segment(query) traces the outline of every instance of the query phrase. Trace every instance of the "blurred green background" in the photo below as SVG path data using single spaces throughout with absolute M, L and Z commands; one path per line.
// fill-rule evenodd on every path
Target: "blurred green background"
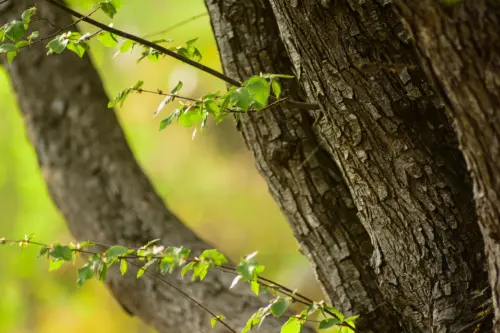
M 322 298 L 307 260 L 298 252 L 296 243 L 284 218 L 268 193 L 266 184 L 255 169 L 253 158 L 244 145 L 231 120 L 217 126 L 213 125 L 191 141 L 191 130 L 174 125 L 162 132 L 158 132 L 159 119 L 151 116 L 162 97 L 150 95 L 133 95 L 117 112 L 136 156 L 159 192 L 176 214 L 200 235 L 236 260 L 246 254 L 258 250 L 260 259 L 267 267 L 267 276 L 318 299 Z M 105 287 L 94 281 L 77 289 L 75 268 L 70 265 L 50 274 L 46 260 L 37 258 L 37 249 L 27 249 L 21 252 L 18 247 L 1 247 L 0 255 L 0 332 L 47 332 L 85 332 L 102 333 L 151 331 L 137 319 L 128 316 L 114 301 Z M 49 197 L 39 171 L 34 152 L 28 141 L 20 114 L 6 74 L 2 69 L 0 73 L 0 94 L 3 109 L 0 124 L 0 236 L 8 238 L 22 238 L 25 234 L 34 233 L 37 240 L 49 243 L 54 241 L 69 242 L 71 238 L 61 217 Z M 93 43 L 92 56 L 102 76 L 110 97 L 140 79 L 145 81 L 145 88 L 170 90 L 181 78 L 184 83 L 183 94 L 195 96 L 218 89 L 225 89 L 222 82 L 176 61 L 167 58 L 155 63 L 144 61 L 136 66 L 137 54 L 113 57 L 114 51 Z M 150 0 L 136 1 L 123 1 L 123 7 L 114 21 L 115 27 L 141 35 L 161 30 L 206 11 L 202 0 Z M 163 36 L 181 42 L 200 36 L 197 45 L 203 53 L 203 64 L 220 69 L 220 63 L 208 16 L 203 16 Z M 74 8 L 87 12 L 89 6 L 80 1 L 73 1 Z M 94 32 L 94 28 L 82 26 L 83 31 Z M 103 15 L 96 15 L 102 22 L 109 22 Z

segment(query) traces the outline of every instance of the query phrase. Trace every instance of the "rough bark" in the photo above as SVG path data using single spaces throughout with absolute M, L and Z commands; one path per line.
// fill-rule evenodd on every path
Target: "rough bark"
M 72 234 L 78 240 L 92 240 L 105 244 L 121 244 L 132 247 L 140 246 L 153 239 L 161 238 L 162 244 L 176 246 L 182 245 L 197 251 L 211 247 L 181 223 L 175 215 L 167 209 L 136 161 L 125 139 L 114 112 L 107 108 L 108 99 L 99 76 L 88 57 L 81 59 L 68 52 L 60 56 L 46 56 L 46 48 L 41 43 L 21 52 L 12 65 L 5 64 L 13 85 L 27 128 L 28 136 L 36 151 L 39 164 L 52 199 L 63 215 Z M 129 311 L 160 332 L 192 333 L 209 329 L 210 316 L 190 301 L 162 282 L 146 275 L 139 279 L 130 271 L 124 278 L 115 272 L 107 279 L 107 284 L 115 298 Z M 241 328 L 254 311 L 264 304 L 244 288 L 229 292 L 228 287 L 233 276 L 228 275 L 210 274 L 203 283 L 193 283 L 170 276 L 167 280 L 185 291 L 217 314 L 224 313 L 228 322 L 236 328 Z M 32 0 L 14 0 L 0 7 L 1 23 L 20 17 L 21 12 L 32 5 Z M 62 27 L 69 25 L 72 21 L 68 15 L 40 1 L 37 5 L 39 15 Z M 38 25 L 42 38 L 55 30 L 41 21 Z M 277 322 L 269 319 L 264 331 L 276 331 Z M 215 332 L 228 332 L 221 325 L 217 325 Z
M 415 53 L 408 43 L 409 38 L 387 1 L 363 1 L 271 0 L 280 30 L 297 75 L 312 98 L 317 98 L 323 111 L 312 127 L 327 157 L 337 164 L 353 198 L 360 219 L 370 236 L 374 249 L 371 263 L 377 275 L 381 290 L 386 300 L 402 314 L 415 331 L 430 332 L 453 332 L 473 321 L 475 308 L 482 300 L 472 298 L 473 291 L 484 288 L 488 283 L 484 267 L 482 238 L 477 224 L 468 177 L 451 128 L 443 113 L 441 104 L 431 89 L 417 63 Z
M 403 19 L 412 36 L 423 66 L 437 91 L 443 96 L 458 133 L 462 150 L 474 182 L 474 195 L 479 223 L 482 229 L 489 266 L 490 283 L 492 288 L 495 313 L 495 331 L 500 331 L 500 176 L 500 45 L 500 36 L 498 29 L 500 22 L 500 5 L 497 1 L 475 0 L 466 0 L 454 5 L 446 6 L 437 1 L 394 1 L 398 12 Z
M 375 275 L 368 262 L 373 249 L 368 234 L 358 219 L 352 198 L 335 163 L 319 145 L 317 137 L 312 131 L 313 117 L 299 110 L 276 107 L 271 110 L 242 117 L 240 128 L 247 145 L 254 155 L 258 169 L 268 182 L 271 193 L 290 223 L 301 250 L 310 260 L 328 300 L 348 315 L 361 314 L 356 326 L 362 331 L 389 332 L 398 332 L 398 319 L 384 301 L 376 283 Z M 280 39 L 278 28 L 268 0 L 241 1 L 235 0 L 205 0 L 209 12 L 225 73 L 232 77 L 244 80 L 257 73 L 292 73 L 292 64 Z M 295 100 L 301 100 L 306 96 L 295 81 L 284 81 L 284 95 Z

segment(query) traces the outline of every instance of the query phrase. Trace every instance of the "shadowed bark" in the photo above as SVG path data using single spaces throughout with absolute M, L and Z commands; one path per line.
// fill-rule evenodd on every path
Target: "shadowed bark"
M 100 77 L 88 57 L 80 59 L 69 51 L 59 56 L 46 56 L 46 48 L 40 43 L 27 50 L 23 50 L 11 65 L 4 64 L 10 76 L 27 129 L 28 136 L 35 149 L 43 176 L 53 200 L 62 213 L 73 236 L 79 241 L 90 240 L 105 244 L 120 244 L 131 247 L 141 246 L 153 239 L 160 238 L 163 245 L 182 246 L 193 249 L 195 253 L 211 247 L 183 225 L 175 215 L 167 209 L 136 161 L 125 139 L 114 112 L 107 108 L 108 98 L 105 93 Z M 160 332 L 191 333 L 210 329 L 210 315 L 161 281 L 146 275 L 137 280 L 133 268 L 123 277 L 117 272 L 111 272 L 107 284 L 115 298 L 126 309 Z M 234 276 L 211 273 L 203 282 L 192 283 L 169 275 L 168 280 L 185 291 L 216 314 L 225 314 L 227 322 L 237 329 L 243 327 L 250 316 L 264 303 L 253 296 L 246 286 L 229 291 L 228 287 Z M 36 5 L 40 15 L 58 26 L 68 26 L 72 21 L 68 15 L 41 1 Z M 19 17 L 23 11 L 32 5 L 31 0 L 15 0 L 0 8 L 0 20 L 6 22 Z M 43 38 L 55 30 L 42 22 L 37 25 Z M 271 332 L 278 330 L 277 321 L 270 319 L 263 327 L 264 331 Z M 215 332 L 227 332 L 222 325 L 217 325 Z
M 295 68 L 295 72 L 311 98 L 317 99 L 323 112 L 316 117 L 313 129 L 326 156 L 337 164 L 352 196 L 360 220 L 369 234 L 374 248 L 371 263 L 377 275 L 381 291 L 387 301 L 405 317 L 405 323 L 422 332 L 454 332 L 474 320 L 475 308 L 481 301 L 473 298 L 473 291 L 486 287 L 487 283 L 483 260 L 483 242 L 476 220 L 469 179 L 451 127 L 445 117 L 441 103 L 431 89 L 417 63 L 415 53 L 408 42 L 409 37 L 387 1 L 363 1 L 271 0 L 283 40 Z
M 394 1 L 398 13 L 403 19 L 412 36 L 424 69 L 436 88 L 443 97 L 449 109 L 449 113 L 454 121 L 465 157 L 474 182 L 474 193 L 479 223 L 482 229 L 489 265 L 490 284 L 492 288 L 495 317 L 495 332 L 500 331 L 500 167 L 500 34 L 498 28 L 500 21 L 500 5 L 499 1 L 481 0 L 465 0 L 453 5 L 446 6 L 437 1 L 400 1 Z

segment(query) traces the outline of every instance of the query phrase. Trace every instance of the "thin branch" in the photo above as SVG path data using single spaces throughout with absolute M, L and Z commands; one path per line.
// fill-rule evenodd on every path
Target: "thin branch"
M 47 2 L 63 10 L 81 20 L 97 27 L 103 30 L 133 41 L 143 45 L 147 46 L 167 55 L 185 63 L 225 81 L 230 84 L 236 86 L 241 86 L 241 82 L 231 78 L 213 69 L 165 48 L 160 45 L 151 42 L 142 38 L 108 26 L 102 23 L 85 16 L 78 12 L 55 0 L 44 0 Z
M 305 305 L 310 305 L 314 304 L 314 301 L 288 288 L 269 279 L 265 278 L 259 276 L 257 283 L 262 286 L 275 290 L 291 298 L 295 302 Z M 170 283 L 160 275 L 150 272 L 149 272 L 146 267 L 145 272 L 154 276 L 160 279 L 202 308 L 222 323 L 233 332 L 233 330 L 209 310 L 181 290 Z M 117 257 L 118 259 L 125 260 L 138 268 L 143 268 L 129 261 L 129 259 L 163 259 L 163 256 L 146 256 L 127 254 L 126 255 Z M 3 242 L 20 244 L 18 243 L 31 244 L 48 248 L 49 245 L 33 241 L 30 239 L 24 239 L 19 241 L 15 241 L 2 238 Z M 236 268 L 225 265 L 220 266 L 213 266 L 223 272 L 238 275 Z M 358 333 L 361 332 L 347 322 L 342 322 L 337 325 L 348 327 L 353 331 Z M 72 251 L 88 254 L 95 254 L 102 255 L 102 253 L 89 251 L 77 248 Z M 323 309 L 324 312 L 341 321 L 342 321 L 336 314 L 326 309 Z M 96 246 L 100 246 L 106 250 L 113 246 L 92 242 Z M 199 262 L 199 259 L 195 258 L 187 258 L 185 262 Z M 298 299 L 297 297 L 304 299 L 302 300 Z
M 234 329 L 229 326 L 226 322 L 221 319 L 214 313 L 199 302 L 183 291 L 179 288 L 174 285 L 167 280 L 165 278 L 158 274 L 145 269 L 145 273 L 150 275 L 160 280 L 175 290 L 195 304 L 206 312 L 208 313 L 218 321 L 230 331 L 233 333 L 237 333 Z M 137 268 L 141 269 L 141 266 L 134 263 L 134 262 L 125 259 L 126 261 Z
M 198 69 L 222 80 L 234 86 L 241 87 L 242 83 L 241 82 L 207 66 L 206 66 L 159 45 L 140 37 L 128 33 L 106 25 L 80 13 L 55 0 L 44 0 L 47 2 L 63 10 L 82 21 L 86 22 L 103 30 L 133 41 L 144 46 L 149 47 Z M 293 101 L 287 101 L 286 106 L 290 108 L 309 110 L 316 110 L 319 108 L 318 104 Z
M 153 37 L 155 36 L 164 34 L 169 32 L 184 25 L 204 16 L 208 16 L 208 13 L 201 13 L 199 14 L 179 22 L 163 30 L 152 33 L 147 34 L 142 37 L 144 39 Z

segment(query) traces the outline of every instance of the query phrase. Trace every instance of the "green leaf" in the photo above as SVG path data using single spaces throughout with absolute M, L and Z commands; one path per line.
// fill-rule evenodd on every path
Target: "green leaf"
M 251 105 L 257 109 L 261 109 L 267 105 L 270 94 L 270 84 L 262 77 L 258 76 L 254 76 L 244 83 L 244 85 L 248 91 L 251 96 L 252 100 Z
M 7 43 L 5 44 L 1 44 L 0 47 L 0 54 L 4 53 L 13 52 L 17 52 L 17 47 L 13 44 Z
M 341 323 L 341 322 L 339 319 L 335 318 L 329 318 L 321 321 L 319 325 L 319 329 L 327 329 L 332 327 Z
M 279 317 L 286 313 L 290 304 L 290 303 L 289 299 L 280 297 L 271 305 L 271 310 L 270 308 L 271 314 L 275 317 Z
M 77 245 L 78 250 L 79 249 L 83 249 L 87 247 L 92 247 L 96 245 L 96 243 L 87 241 L 86 242 L 82 242 Z
M 14 58 L 17 56 L 17 52 L 8 52 L 7 55 L 8 63 L 10 64 L 12 63 Z
M 128 267 L 127 261 L 125 259 L 121 259 L 120 262 L 120 271 L 122 275 L 125 275 L 126 272 Z
M 131 50 L 133 47 L 135 43 L 134 41 L 130 40 L 126 40 L 126 41 L 122 43 L 119 49 L 120 54 L 121 53 L 125 53 Z
M 7 24 L 5 28 L 5 36 L 14 42 L 18 42 L 24 36 L 25 30 L 24 23 L 20 21 L 11 21 L 13 22 Z
M 49 249 L 48 247 L 42 247 L 39 253 L 39 256 L 37 257 L 41 257 L 48 253 Z
M 358 316 L 360 315 L 354 315 L 356 316 L 352 316 L 344 319 L 345 322 L 353 322 L 360 317 Z
M 60 36 L 51 41 L 47 44 L 47 48 L 49 48 L 49 50 L 48 54 L 52 53 L 61 54 L 66 48 L 69 42 L 69 39 L 64 38 L 60 38 L 62 37 Z
M 75 53 L 81 58 L 84 56 L 85 52 L 89 50 L 90 48 L 87 43 L 81 42 L 77 43 L 71 42 L 67 44 L 67 49 Z
M 71 261 L 73 256 L 73 252 L 71 248 L 68 246 L 63 246 L 58 243 L 55 243 L 52 248 L 49 255 L 57 261 L 59 260 L 66 261 Z
M 178 123 L 186 127 L 190 127 L 197 123 L 197 122 L 201 121 L 201 112 L 200 108 L 196 107 L 190 109 L 189 108 L 184 111 L 179 117 L 178 119 Z
M 209 99 L 204 101 L 205 105 L 205 108 L 208 112 L 214 116 L 218 116 L 219 115 L 221 110 L 215 101 L 211 99 Z
M 108 108 L 112 108 L 116 106 L 118 104 L 120 104 L 120 108 L 123 104 L 128 96 L 131 92 L 136 91 L 143 85 L 144 81 L 137 81 L 136 84 L 128 88 L 123 89 L 122 91 L 118 93 L 116 97 L 111 101 L 108 104 Z M 150 245 L 149 242 L 146 246 L 146 247 Z M 157 241 L 159 240 L 154 240 Z
M 77 283 L 78 287 L 81 287 L 87 280 L 92 279 L 94 272 L 90 263 L 82 267 L 83 268 L 78 269 L 78 278 Z
M 248 111 L 251 105 L 252 101 L 252 97 L 247 88 L 239 88 L 230 94 L 230 102 L 235 106 L 245 111 Z
M 226 257 L 216 249 L 212 249 L 210 250 L 206 250 L 200 255 L 200 259 L 209 261 L 215 265 L 218 266 L 224 265 L 224 264 L 228 263 L 228 261 Z
M 110 33 L 111 32 L 104 31 L 98 35 L 98 38 L 102 45 L 109 48 L 114 48 L 117 46 L 118 42 L 118 41 L 114 34 Z
M 105 14 L 111 18 L 112 18 L 117 14 L 117 10 L 113 3 L 109 2 L 101 2 L 100 5 L 102 10 Z
M 255 281 L 251 281 L 250 283 L 250 287 L 253 292 L 258 296 L 260 291 L 260 285 L 259 283 Z
M 344 316 L 339 310 L 334 307 L 329 306 L 325 306 L 325 310 L 326 310 L 336 315 L 340 320 L 344 320 L 345 317 Z
M 49 264 L 49 272 L 54 271 L 60 268 L 64 263 L 64 261 L 60 260 L 51 260 Z
M 28 37 L 29 42 L 32 42 L 32 40 L 37 39 L 41 36 L 40 35 L 39 31 L 33 31 Z
M 288 321 L 283 325 L 280 332 L 283 333 L 299 333 L 301 330 L 303 323 L 298 318 L 294 317 L 290 317 Z
M 210 267 L 209 263 L 199 262 L 193 270 L 192 280 L 193 282 L 196 278 L 198 276 L 201 282 L 206 276 Z
M 225 316 L 223 315 L 219 315 L 215 317 L 212 317 L 211 320 L 211 327 L 214 328 L 217 322 L 220 321 L 224 320 L 225 318 Z
M 30 23 L 32 15 L 36 12 L 36 8 L 35 7 L 31 7 L 23 12 L 21 17 L 25 26 L 23 27 L 26 29 L 28 28 L 28 24 Z
M 160 127 L 159 129 L 160 131 L 165 129 L 165 128 L 171 124 L 174 118 L 178 117 L 181 111 L 180 109 L 175 109 L 170 115 L 163 119 L 160 123 Z
M 107 258 L 112 258 L 120 256 L 128 252 L 128 248 L 121 246 L 118 245 L 110 247 L 105 253 Z
M 27 40 L 22 40 L 18 42 L 15 45 L 16 48 L 19 49 L 26 46 L 30 45 L 30 42 Z
M 271 79 L 271 85 L 273 92 L 277 99 L 279 99 L 281 92 L 281 87 L 278 81 L 277 80 Z
M 174 101 L 176 96 L 175 96 L 182 88 L 183 84 L 180 80 L 177 85 L 172 90 L 170 94 L 166 96 L 162 102 L 160 104 L 154 114 L 154 116 L 158 115 L 161 111 L 169 102 Z
M 185 274 L 190 271 L 194 269 L 194 267 L 198 264 L 195 262 L 191 262 L 183 267 L 181 273 L 181 277 L 184 278 Z

